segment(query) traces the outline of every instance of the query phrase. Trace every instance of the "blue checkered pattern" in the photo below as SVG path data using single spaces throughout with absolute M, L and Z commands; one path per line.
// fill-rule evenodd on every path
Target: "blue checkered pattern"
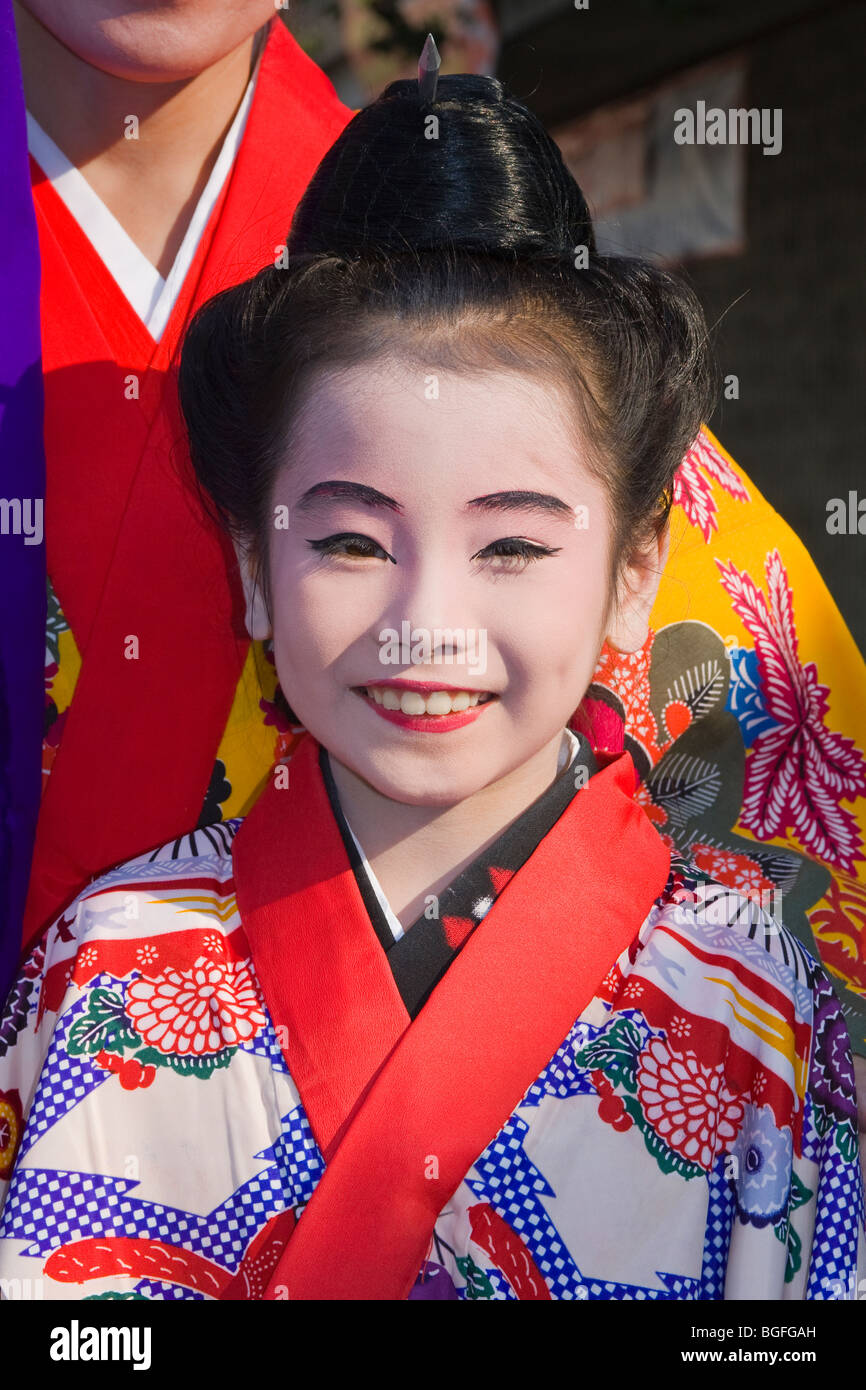
M 519 1116 L 513 1115 L 475 1164 L 473 1170 L 479 1177 L 466 1177 L 467 1185 L 480 1200 L 488 1202 L 525 1243 L 554 1300 L 632 1299 L 653 1301 L 695 1299 L 701 1297 L 701 1281 L 690 1276 L 657 1271 L 662 1289 L 596 1279 L 582 1274 L 555 1227 L 541 1198 L 555 1195 L 551 1186 L 527 1156 L 524 1145 L 529 1126 Z M 551 1073 L 551 1084 L 557 1084 L 558 1065 Z M 487 1269 L 486 1273 L 493 1280 L 494 1271 Z M 579 1047 L 589 1039 L 581 1037 Z
M 44 1134 L 87 1096 L 112 1077 L 112 1073 L 97 1065 L 90 1055 L 72 1056 L 67 1051 L 68 1036 L 72 1026 L 85 1011 L 94 990 L 101 985 L 123 993 L 124 986 L 112 975 L 104 973 L 89 983 L 85 994 L 67 1009 L 59 1020 L 40 1077 L 39 1086 L 29 1114 L 19 1153 L 19 1161 Z M 272 1070 L 287 1075 L 288 1069 L 278 1043 L 272 1022 L 268 1015 L 267 1023 L 254 1038 L 241 1045 L 239 1049 L 268 1059 Z
M 29 1113 L 19 1152 L 19 1162 L 39 1139 L 56 1123 L 73 1109 L 89 1094 L 110 1078 L 112 1074 L 96 1064 L 90 1055 L 74 1056 L 67 1053 L 67 1040 L 70 1029 L 78 1017 L 85 1012 L 91 990 L 104 983 L 110 986 L 117 984 L 110 975 L 102 975 L 89 986 L 88 993 L 72 1004 L 58 1021 L 39 1081 L 39 1086 Z
M 81 1238 L 119 1236 L 156 1239 L 192 1250 L 235 1273 L 251 1240 L 271 1217 L 284 1210 L 308 1202 L 324 1170 L 324 1163 L 303 1109 L 299 1106 L 282 1118 L 284 1129 L 276 1143 L 254 1156 L 269 1163 L 263 1171 L 237 1189 L 223 1204 L 204 1216 L 133 1197 L 138 1180 L 59 1170 L 18 1167 L 4 1204 L 0 1236 L 28 1241 L 22 1254 L 42 1258 L 60 1246 Z M 136 1287 L 150 1298 L 199 1298 L 198 1293 L 164 1282 L 145 1280 Z
M 290 1199 L 287 1204 L 295 1207 L 305 1205 L 310 1199 L 324 1171 L 324 1160 L 313 1135 L 303 1107 L 299 1106 L 283 1118 L 283 1132 L 275 1144 L 256 1154 L 256 1158 L 269 1160 L 277 1165 L 282 1177 L 286 1194 Z
M 266 1058 L 270 1063 L 272 1071 L 288 1075 L 288 1068 L 278 1042 L 273 1024 L 269 1014 L 265 1010 L 267 1021 L 265 1026 L 260 1029 L 253 1038 L 239 1045 L 239 1050 Z
M 526 1093 L 518 1108 L 537 1107 L 545 1096 L 552 1095 L 561 1098 L 584 1094 L 595 1095 L 595 1089 L 586 1070 L 575 1063 L 575 1054 L 596 1037 L 606 1024 L 600 1028 L 576 1021 L 554 1056 Z
M 554 1298 L 576 1298 L 576 1288 L 583 1282 L 580 1273 L 551 1220 L 540 1198 L 554 1195 L 550 1185 L 529 1159 L 523 1146 L 529 1127 L 519 1116 L 513 1115 L 473 1166 L 478 1178 L 466 1178 L 467 1184 L 479 1200 L 488 1202 L 527 1245 Z
M 700 1285 L 701 1293 L 695 1296 L 708 1300 L 721 1300 L 724 1295 L 725 1276 L 732 1229 L 736 1211 L 736 1196 L 725 1174 L 726 1154 L 719 1154 L 708 1177 L 708 1203 Z
M 694 1300 L 700 1297 L 700 1283 L 696 1279 L 664 1272 L 657 1272 L 657 1276 L 664 1286 L 662 1290 L 632 1284 L 598 1280 L 589 1278 L 577 1296 L 582 1299 L 611 1301 L 615 1300 L 630 1301 L 677 1301 Z
M 132 1180 L 46 1169 L 22 1168 L 16 1168 L 3 1211 L 0 1236 L 27 1240 L 31 1243 L 22 1253 L 29 1256 L 45 1255 L 61 1244 L 89 1235 L 150 1234 L 147 1230 L 137 1231 L 127 1229 L 127 1214 L 132 1206 L 125 1195 L 138 1184 Z
M 833 1287 L 840 1282 L 847 1288 L 853 1279 L 856 1285 L 858 1227 L 862 1227 L 864 1208 L 863 1183 L 858 1162 L 847 1163 L 836 1147 L 832 1129 L 825 1137 L 825 1149 L 821 1165 L 817 1211 L 807 1298 L 822 1300 L 835 1297 Z
M 58 1170 L 19 1168 L 6 1199 L 0 1235 L 30 1241 L 23 1255 L 44 1256 L 61 1245 L 84 1237 L 119 1236 L 156 1239 L 193 1250 L 234 1272 L 253 1237 L 269 1218 L 288 1207 L 280 1171 L 273 1165 L 238 1188 L 227 1201 L 205 1216 L 131 1197 L 129 1191 L 138 1185 L 136 1181 Z
M 818 1131 L 815 1124 L 815 1108 L 811 1095 L 807 1092 L 804 1098 L 804 1110 L 802 1140 L 803 1157 L 816 1163 L 820 1163 L 825 1141 Z

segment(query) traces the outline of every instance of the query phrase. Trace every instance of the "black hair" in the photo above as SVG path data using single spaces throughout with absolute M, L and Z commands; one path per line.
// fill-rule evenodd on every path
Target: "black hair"
M 613 527 L 610 578 L 613 582 L 625 558 L 663 530 L 671 505 L 674 474 L 715 404 L 716 367 L 700 302 L 685 280 L 644 259 L 598 253 L 587 201 L 539 119 L 498 80 L 480 75 L 441 76 L 434 104 L 421 105 L 416 81 L 398 80 L 352 119 L 322 161 L 295 212 L 284 258 L 210 300 L 194 317 L 183 344 L 178 383 L 193 465 L 206 497 L 222 524 L 255 554 L 266 597 L 272 487 L 310 378 L 322 368 L 341 370 L 393 353 L 405 361 L 466 372 L 510 368 L 565 387 L 575 403 L 575 422 L 592 453 L 585 463 L 605 484 Z

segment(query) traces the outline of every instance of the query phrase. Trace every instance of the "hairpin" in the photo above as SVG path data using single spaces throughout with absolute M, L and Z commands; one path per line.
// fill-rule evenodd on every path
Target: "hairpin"
M 422 51 L 418 68 L 418 94 L 420 103 L 429 105 L 434 102 L 436 95 L 441 59 L 432 33 L 428 33 Z

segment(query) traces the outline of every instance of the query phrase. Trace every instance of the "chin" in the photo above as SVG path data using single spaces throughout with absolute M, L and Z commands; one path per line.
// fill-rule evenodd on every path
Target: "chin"
M 190 80 L 224 55 L 220 52 L 210 55 L 202 45 L 189 44 L 189 35 L 184 35 L 176 44 L 167 33 L 162 42 L 154 43 L 152 38 L 137 42 L 135 34 L 127 29 L 116 35 L 112 32 L 106 33 L 102 43 L 94 45 L 92 33 L 88 35 L 87 51 L 78 50 L 78 56 L 107 74 L 124 80 L 145 83 L 169 83 Z
M 161 5 L 153 5 L 128 13 L 116 13 L 122 6 L 106 1 L 86 6 L 58 5 L 55 0 L 41 0 L 24 6 L 61 44 L 95 69 L 127 81 L 154 83 L 188 80 L 222 58 L 242 41 L 246 34 L 235 35 L 236 24 L 214 24 L 214 13 L 183 14 L 165 11 Z
M 499 775 L 495 768 L 489 776 L 482 768 L 479 760 L 473 760 L 472 766 L 467 767 L 467 759 L 448 759 L 434 766 L 422 756 L 414 757 L 408 753 L 396 754 L 391 750 L 384 750 L 378 755 L 367 750 L 359 757 L 348 751 L 345 757 L 334 749 L 333 755 L 381 795 L 404 805 L 448 808 L 468 799 Z

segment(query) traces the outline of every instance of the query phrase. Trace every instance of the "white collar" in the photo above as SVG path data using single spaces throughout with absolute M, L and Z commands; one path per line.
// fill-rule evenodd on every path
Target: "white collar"
M 231 126 L 225 137 L 213 169 L 198 202 L 169 274 L 164 278 L 135 243 L 83 176 L 28 111 L 26 116 L 29 151 L 90 241 L 108 270 L 156 342 L 161 338 L 195 255 L 200 239 L 234 161 L 242 139 L 261 61 L 260 55 Z

